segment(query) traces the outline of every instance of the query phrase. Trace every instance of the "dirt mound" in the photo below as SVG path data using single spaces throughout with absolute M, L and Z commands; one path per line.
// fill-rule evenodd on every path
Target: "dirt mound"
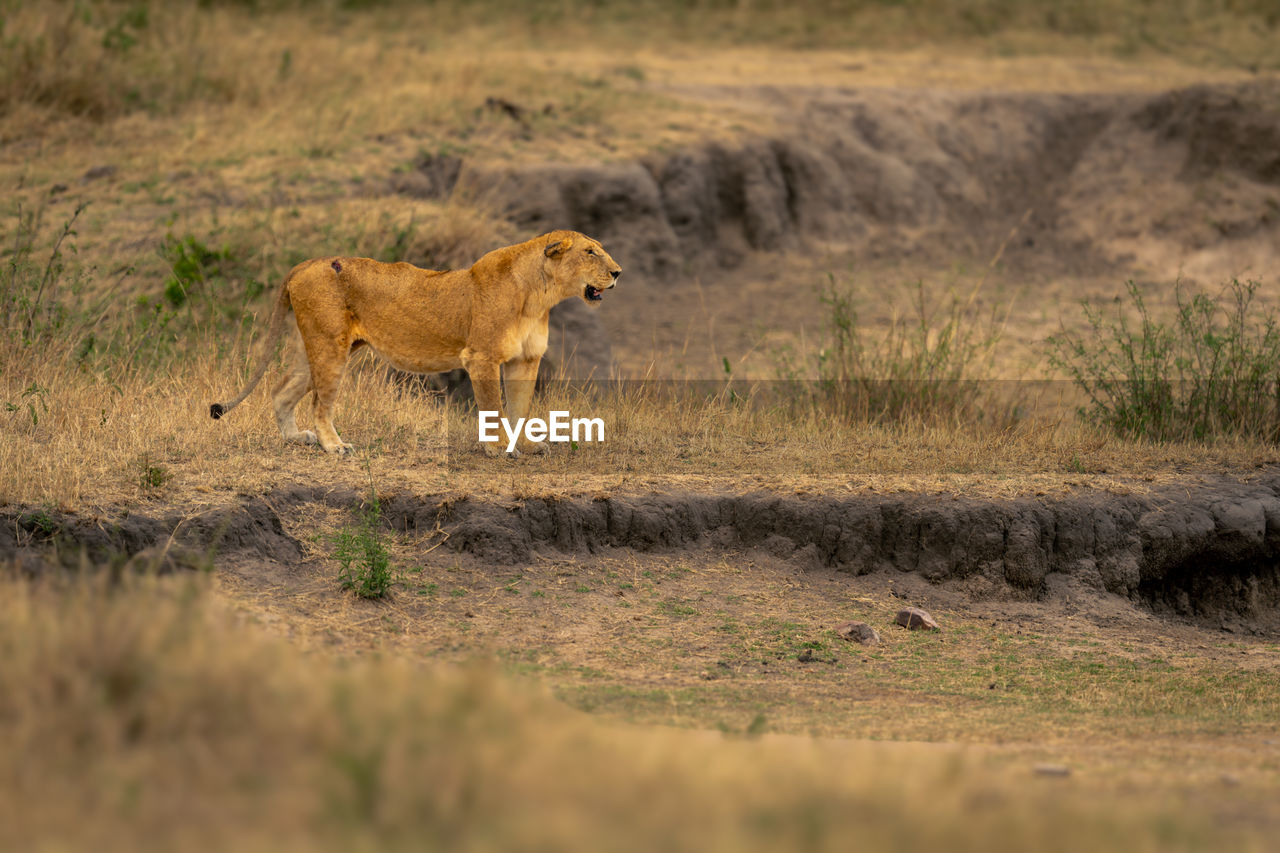
M 486 565 L 528 563 L 540 549 L 579 554 L 622 548 L 651 553 L 689 548 L 757 549 L 782 558 L 856 574 L 907 573 L 963 590 L 972 597 L 1042 598 L 1067 583 L 1074 589 L 1125 596 L 1157 610 L 1268 633 L 1280 631 L 1280 482 L 1226 484 L 1199 492 L 1148 496 L 1087 495 L 1051 500 L 984 501 L 909 495 L 834 497 L 766 494 L 613 496 L 590 498 L 531 498 L 505 503 L 467 498 L 383 496 L 384 522 L 407 535 L 447 531 L 446 547 Z M 0 517 L 0 558 L 41 566 L 51 551 L 67 560 L 83 551 L 118 564 L 156 547 L 184 554 L 244 555 L 290 565 L 303 557 L 298 542 L 283 529 L 278 512 L 310 503 L 345 508 L 359 504 L 356 493 L 299 487 L 192 517 L 130 515 L 110 520 L 29 511 L 10 511 Z
M 1180 273 L 1211 285 L 1233 275 L 1266 275 L 1280 257 L 1280 87 L 1274 82 L 1228 89 L 1199 87 L 1162 94 L 1135 103 L 1111 120 L 1087 150 L 1059 201 L 1067 234 L 1114 265 L 1141 270 L 1165 279 Z
M 1275 258 L 1280 209 L 1280 82 L 1261 81 L 1246 86 L 1194 88 L 1152 95 L 1077 95 L 943 92 L 914 89 L 725 91 L 718 94 L 776 114 L 786 133 L 729 144 L 714 142 L 629 164 L 502 167 L 468 162 L 424 163 L 421 174 L 397 177 L 402 192 L 455 193 L 488 202 L 527 231 L 570 226 L 603 239 L 624 267 L 662 285 L 685 277 L 701 263 L 730 268 L 751 253 L 828 242 L 872 258 L 990 256 L 1014 232 L 1004 254 L 1005 261 L 1071 275 L 1136 266 L 1159 276 L 1179 271 L 1221 277 Z M 1222 270 L 1224 244 L 1237 263 Z
M 1233 277 L 1265 279 L 1280 261 L 1280 80 L 1261 80 L 1246 85 L 1204 86 L 1153 94 L 1048 94 L 889 89 L 702 89 L 685 93 L 713 104 L 729 100 L 773 115 L 782 130 L 770 136 L 711 141 L 651 156 L 642 162 L 509 165 L 443 156 L 423 157 L 415 169 L 391 176 L 391 190 L 419 197 L 456 198 L 497 211 L 526 232 L 572 227 L 602 239 L 625 269 L 617 304 L 594 316 L 569 303 L 555 309 L 551 343 L 553 365 L 571 377 L 614 375 L 607 328 L 613 330 L 619 358 L 627 372 L 647 371 L 661 347 L 687 349 L 691 338 L 690 301 L 667 306 L 646 296 L 657 288 L 681 298 L 691 280 L 721 289 L 710 297 L 723 330 L 740 330 L 742 348 L 749 351 L 759 338 L 744 331 L 783 299 L 774 288 L 794 285 L 792 273 L 765 272 L 749 306 L 733 307 L 741 281 L 803 254 L 833 266 L 844 259 L 922 269 L 987 263 L 998 255 L 1005 270 L 1027 280 L 1137 279 L 1214 287 Z M 697 351 L 688 358 L 704 366 L 721 359 Z M 636 331 L 654 339 L 647 349 Z
M 1225 486 L 1189 498 L 1184 494 L 1152 497 L 1091 495 L 1061 500 L 973 501 L 922 496 L 798 497 L 761 494 L 738 496 L 684 495 L 598 498 L 590 500 L 530 499 L 507 505 L 471 500 L 441 504 L 401 498 L 383 504 L 388 522 L 404 531 L 431 530 L 438 522 L 450 528 L 449 547 L 497 564 L 528 561 L 539 546 L 580 553 L 618 546 L 644 551 L 703 545 L 727 548 L 762 548 L 776 555 L 805 560 L 857 574 L 884 571 L 915 573 L 932 582 L 961 581 L 977 595 L 1010 589 L 1032 597 L 1045 594 L 1047 575 L 1060 572 L 1093 589 L 1155 601 L 1157 589 L 1190 590 L 1191 579 L 1213 588 L 1219 576 L 1254 578 L 1265 588 L 1280 552 L 1280 481 L 1269 485 Z M 1254 600 L 1253 617 L 1275 604 L 1264 590 Z
M 283 563 L 295 562 L 302 558 L 301 546 L 285 532 L 278 515 L 262 498 L 252 498 L 233 505 L 194 515 L 173 513 L 155 516 L 132 512 L 106 518 L 32 509 L 23 509 L 0 512 L 0 560 L 10 560 L 29 572 L 41 571 L 50 564 L 76 568 L 85 560 L 93 565 L 130 566 L 163 571 L 198 567 L 229 554 L 248 554 L 259 559 Z
M 1202 86 L 1168 93 L 1152 100 L 1136 117 L 1139 124 L 1158 133 L 1163 140 L 1186 146 L 1186 156 L 1183 171 L 1189 177 L 1202 177 L 1224 169 L 1238 172 L 1251 180 L 1272 185 L 1280 185 L 1280 91 L 1275 85 L 1258 84 L 1225 90 Z

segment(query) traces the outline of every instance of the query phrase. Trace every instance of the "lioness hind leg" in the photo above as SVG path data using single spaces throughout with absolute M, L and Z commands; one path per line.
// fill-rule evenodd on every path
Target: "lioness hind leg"
M 300 337 L 295 334 L 288 370 L 285 376 L 277 386 L 273 394 L 273 402 L 278 425 L 285 440 L 313 446 L 319 442 L 316 433 L 310 430 L 302 431 L 297 427 L 295 410 L 298 404 L 311 388 L 311 372 Z
M 322 342 L 307 348 L 307 355 L 310 366 L 311 386 L 315 395 L 315 427 L 319 443 L 326 452 L 344 455 L 351 453 L 354 448 L 342 440 L 338 434 L 332 420 L 333 407 L 344 371 L 348 354 L 348 344 L 339 340 Z

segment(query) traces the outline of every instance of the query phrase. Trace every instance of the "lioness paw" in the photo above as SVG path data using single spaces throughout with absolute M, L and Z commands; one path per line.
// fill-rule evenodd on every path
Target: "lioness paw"
M 286 437 L 287 441 L 307 446 L 312 446 L 320 444 L 316 433 L 310 430 L 300 431 Z
M 521 440 L 517 446 L 520 452 L 531 454 L 546 454 L 549 450 L 549 444 L 545 441 L 535 441 Z

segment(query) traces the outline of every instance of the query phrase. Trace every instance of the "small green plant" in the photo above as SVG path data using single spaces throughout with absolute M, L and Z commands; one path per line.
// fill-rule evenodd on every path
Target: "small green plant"
M 163 464 L 145 458 L 140 461 L 139 485 L 145 490 L 155 491 L 164 487 L 173 477 L 172 472 Z
M 162 257 L 169 263 L 171 273 L 165 284 L 165 298 L 175 308 L 179 308 L 187 301 L 192 290 L 198 286 L 206 284 L 210 279 L 224 276 L 233 259 L 233 254 L 228 247 L 212 249 L 192 234 L 179 238 L 170 233 L 163 239 L 159 250 Z
M 1064 370 L 1085 393 L 1090 403 L 1079 410 L 1082 418 L 1125 437 L 1155 440 L 1203 440 L 1225 434 L 1242 435 L 1273 441 L 1280 437 L 1280 330 L 1273 310 L 1259 311 L 1252 305 L 1259 282 L 1231 280 L 1218 295 L 1185 292 L 1181 282 L 1175 283 L 1176 307 L 1171 317 L 1163 320 L 1151 314 L 1136 283 L 1127 281 L 1128 306 L 1122 304 L 1113 317 L 1105 317 L 1101 308 L 1087 301 L 1082 304 L 1090 329 L 1080 334 L 1064 331 L 1050 338 L 1050 363 Z
M 42 251 L 37 258 L 37 243 L 42 229 L 43 207 L 30 212 L 18 206 L 13 236 L 6 235 L 6 242 L 11 242 L 7 249 L 4 266 L 0 273 L 0 328 L 9 340 L 24 347 L 53 335 L 65 333 L 72 316 L 62 289 L 67 271 L 66 253 L 75 253 L 76 222 L 89 203 L 81 201 L 59 229 L 46 258 Z M 73 291 L 80 282 L 72 281 Z
M 43 396 L 48 393 L 48 389 L 34 382 L 21 392 L 21 404 L 10 402 L 5 402 L 5 411 L 12 413 L 25 410 L 33 428 L 37 427 L 41 416 L 49 411 Z
M 352 591 L 361 598 L 376 599 L 386 595 L 394 579 L 389 553 L 382 540 L 380 503 L 371 483 L 369 500 L 358 513 L 358 524 L 339 531 L 334 538 L 334 558 L 341 566 L 338 577 L 342 589 Z
M 50 538 L 59 530 L 59 525 L 46 510 L 40 509 L 20 518 L 20 522 L 29 530 L 46 538 Z
M 146 3 L 135 3 L 124 9 L 103 35 L 102 41 L 103 47 L 110 51 L 126 52 L 138 43 L 140 32 L 148 27 L 149 19 L 149 9 Z
M 658 607 L 658 611 L 671 616 L 682 617 L 693 616 L 698 614 L 698 610 L 684 600 L 675 600 L 670 599 L 659 602 Z

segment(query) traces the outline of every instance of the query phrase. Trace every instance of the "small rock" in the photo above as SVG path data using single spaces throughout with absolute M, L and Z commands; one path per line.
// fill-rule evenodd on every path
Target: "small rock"
M 1238 775 L 1231 773 L 1223 773 L 1220 778 L 1223 784 L 1228 787 L 1236 787 L 1241 784 L 1241 780 Z
M 55 196 L 64 193 L 68 190 L 68 185 L 60 183 L 56 183 L 49 189 L 49 196 Z
M 1057 764 L 1042 763 L 1034 766 L 1033 770 L 1036 775 L 1052 777 L 1068 777 L 1071 773 L 1070 768 L 1065 765 Z
M 912 630 L 940 630 L 939 626 L 930 614 L 925 610 L 914 607 L 908 607 L 899 611 L 896 617 L 896 624 Z
M 865 645 L 879 645 L 882 639 L 876 630 L 865 622 L 853 621 L 847 621 L 836 625 L 834 629 L 838 636 L 847 641 L 855 641 Z
M 90 168 L 83 174 L 82 181 L 87 182 L 103 178 L 108 178 L 114 176 L 117 171 L 117 167 L 113 165 L 103 165 Z
M 800 662 L 810 662 L 814 659 L 812 649 L 806 648 L 801 650 L 797 656 L 797 660 Z

